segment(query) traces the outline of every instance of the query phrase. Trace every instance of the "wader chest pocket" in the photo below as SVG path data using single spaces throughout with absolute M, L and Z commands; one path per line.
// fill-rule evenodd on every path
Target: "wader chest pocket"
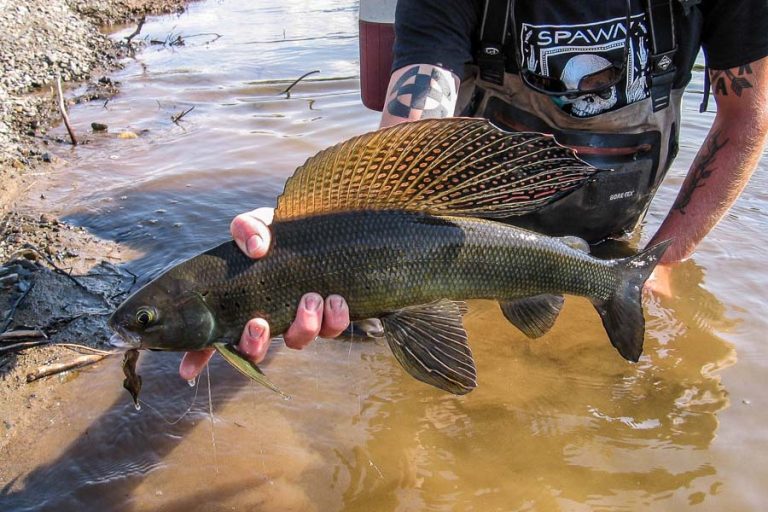
M 640 160 L 635 162 L 625 164 L 618 170 L 608 170 L 600 171 L 584 186 L 552 204 L 547 206 L 536 212 L 517 218 L 509 218 L 508 222 L 555 236 L 570 235 L 580 236 L 591 243 L 596 243 L 610 236 L 619 236 L 633 229 L 642 217 L 649 201 L 649 185 L 651 174 L 650 160 Z

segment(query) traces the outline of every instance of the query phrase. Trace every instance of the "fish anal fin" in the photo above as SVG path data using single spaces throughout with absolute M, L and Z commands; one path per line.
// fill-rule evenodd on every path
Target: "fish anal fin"
M 349 210 L 398 209 L 448 215 L 466 215 L 495 218 L 528 213 L 556 200 L 586 183 L 597 170 L 576 157 L 573 150 L 557 143 L 553 137 L 537 133 L 502 131 L 486 120 L 473 118 L 425 119 L 406 123 L 358 136 L 324 150 L 309 158 L 288 180 L 277 204 L 274 220 L 283 220 L 315 214 Z
M 385 337 L 396 358 L 407 372 L 415 378 L 445 391 L 458 395 L 466 394 L 476 388 L 476 370 L 462 322 L 462 315 L 466 310 L 465 304 L 446 300 L 441 300 L 430 304 L 405 308 L 381 318 Z
M 220 355 L 231 365 L 242 374 L 261 385 L 277 393 L 285 399 L 290 399 L 290 396 L 284 393 L 274 384 L 270 381 L 257 365 L 246 358 L 231 346 L 227 343 L 221 342 L 217 342 L 212 345 Z
M 508 320 L 530 338 L 537 338 L 547 333 L 553 325 L 562 308 L 564 301 L 563 295 L 542 294 L 540 295 L 512 300 L 500 303 L 501 310 Z

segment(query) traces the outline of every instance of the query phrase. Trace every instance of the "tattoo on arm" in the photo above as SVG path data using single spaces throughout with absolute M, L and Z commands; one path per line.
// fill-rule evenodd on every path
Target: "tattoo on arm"
M 732 70 L 711 70 L 711 81 L 714 93 L 724 96 L 728 96 L 728 85 L 730 85 L 730 89 L 736 96 L 740 97 L 744 89 L 753 88 L 752 82 L 747 77 L 753 74 L 752 70 L 749 64 L 740 66 L 736 72 Z
M 420 110 L 422 114 L 421 118 L 443 118 L 452 114 L 448 110 L 451 98 L 451 88 L 448 78 L 434 69 L 430 73 L 422 72 L 419 66 L 413 66 L 404 73 L 392 87 L 393 96 L 387 105 L 387 112 L 395 117 L 408 118 L 412 110 Z
M 727 138 L 721 142 L 719 140 L 722 134 L 722 130 L 717 130 L 707 138 L 707 146 L 697 158 L 692 167 L 692 175 L 685 182 L 672 208 L 684 215 L 695 190 L 704 186 L 704 182 L 712 174 L 714 161 L 718 152 L 730 141 Z

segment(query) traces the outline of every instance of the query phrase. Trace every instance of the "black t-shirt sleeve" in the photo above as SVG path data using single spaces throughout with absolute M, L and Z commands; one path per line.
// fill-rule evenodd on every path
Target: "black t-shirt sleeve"
M 768 56 L 768 0 L 705 0 L 701 5 L 704 16 L 704 24 L 702 32 L 702 46 L 706 55 L 709 67 L 713 69 L 727 69 L 747 64 Z
M 478 13 L 475 1 L 469 0 L 443 0 L 439 2 L 432 0 L 398 0 L 395 17 L 395 38 L 393 62 L 393 71 L 409 64 L 431 64 L 447 69 L 463 79 L 465 65 L 473 60 L 472 38 L 477 25 Z

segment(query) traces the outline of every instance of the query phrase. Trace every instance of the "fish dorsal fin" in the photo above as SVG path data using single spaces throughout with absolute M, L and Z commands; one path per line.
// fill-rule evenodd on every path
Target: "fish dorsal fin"
M 531 212 L 561 197 L 585 183 L 596 170 L 575 156 L 574 151 L 559 144 L 551 136 L 529 132 L 510 133 L 502 131 L 484 119 L 464 118 L 447 118 L 409 122 L 355 137 L 320 152 L 306 161 L 287 182 L 276 208 L 275 219 L 280 220 L 336 211 L 367 209 L 401 209 L 439 214 L 505 217 Z
M 467 335 L 462 325 L 462 315 L 467 311 L 464 303 L 447 300 L 442 300 L 429 304 L 405 308 L 381 318 L 385 337 L 396 358 L 408 373 L 419 380 L 454 394 L 461 395 L 466 394 L 476 387 L 476 371 L 470 348 L 467 342 Z

